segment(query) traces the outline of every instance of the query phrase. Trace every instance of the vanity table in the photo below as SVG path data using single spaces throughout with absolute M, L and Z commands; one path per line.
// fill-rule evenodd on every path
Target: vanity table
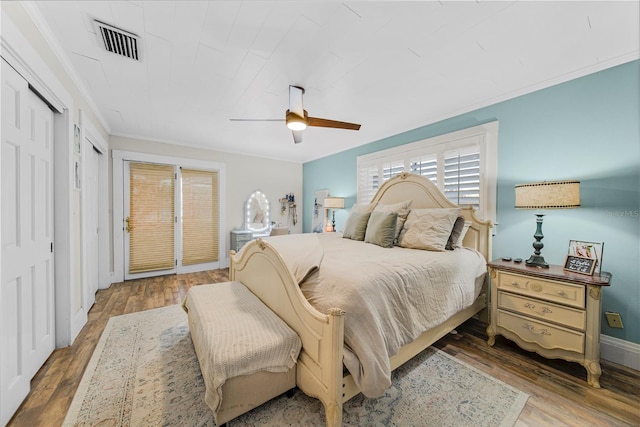
M 230 235 L 230 250 L 237 252 L 247 243 L 253 239 L 251 231 L 247 230 L 231 230 Z
M 231 230 L 230 235 L 230 250 L 237 252 L 247 243 L 252 240 L 261 237 L 265 237 L 270 235 L 271 228 L 270 217 L 270 207 L 269 202 L 266 196 L 263 192 L 256 190 L 249 197 L 245 203 L 244 210 L 244 219 L 242 229 Z

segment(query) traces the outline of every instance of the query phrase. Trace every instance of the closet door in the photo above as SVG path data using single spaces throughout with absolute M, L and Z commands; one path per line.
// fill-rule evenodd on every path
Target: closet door
M 176 216 L 175 212 L 176 186 L 176 174 L 174 166 L 148 163 L 125 161 L 125 280 L 175 273 L 176 269 L 176 253 L 175 249 L 176 233 Z
M 53 251 L 53 113 L 43 101 L 30 91 L 27 82 L 2 59 L 2 78 L 1 183 L 0 197 L 1 225 L 0 338 L 0 424 L 4 426 L 30 390 L 30 381 L 54 349 L 55 341 L 55 324 Z

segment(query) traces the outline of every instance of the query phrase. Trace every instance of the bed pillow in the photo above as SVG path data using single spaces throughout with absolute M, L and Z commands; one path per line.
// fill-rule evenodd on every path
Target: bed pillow
M 348 238 L 354 240 L 363 241 L 365 238 L 365 233 L 367 226 L 367 224 L 371 214 L 371 212 L 358 212 L 352 210 L 349 214 L 347 219 L 345 225 L 343 233 L 343 238 Z
M 465 225 L 465 220 L 463 216 L 457 217 L 452 229 L 451 233 L 445 246 L 445 250 L 454 250 L 457 246 L 461 234 Z
M 373 210 L 373 212 L 393 212 L 397 213 L 397 221 L 395 233 L 394 240 L 397 240 L 405 222 L 410 211 L 412 203 L 412 200 L 408 200 L 393 204 L 377 204 Z
M 463 241 L 466 234 L 469 229 L 471 224 L 472 224 L 471 221 L 465 221 L 464 226 L 456 243 L 455 244 L 455 248 L 459 248 L 463 246 Z
M 401 247 L 434 251 L 444 251 L 455 222 L 460 213 L 460 208 L 436 208 L 432 209 L 416 209 L 411 211 L 408 216 L 399 238 L 399 244 Z
M 364 241 L 367 243 L 371 243 L 386 248 L 393 247 L 395 239 L 398 213 L 396 212 L 377 212 L 374 210 L 370 215 L 366 229 Z
M 376 206 L 375 202 L 370 204 L 354 204 L 351 209 L 350 212 L 372 212 Z

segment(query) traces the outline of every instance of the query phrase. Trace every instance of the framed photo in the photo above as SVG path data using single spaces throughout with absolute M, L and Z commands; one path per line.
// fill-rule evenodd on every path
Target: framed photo
M 567 255 L 563 266 L 564 270 L 570 271 L 581 274 L 589 275 L 593 275 L 595 266 L 597 262 L 597 260 L 590 258 L 578 256 Z
M 74 159 L 74 190 L 79 191 L 81 190 L 81 176 L 80 163 L 79 159 Z
M 588 258 L 595 261 L 593 273 L 600 273 L 601 269 L 603 252 L 603 242 L 589 242 L 574 240 L 570 240 L 568 252 L 568 256 Z
M 79 126 L 78 126 L 74 124 L 74 153 L 76 154 L 80 154 L 81 152 L 81 145 L 80 130 Z
M 314 199 L 312 225 L 312 233 L 323 233 L 326 222 L 326 211 L 323 206 L 324 204 L 324 200 L 329 194 L 329 190 L 318 190 L 314 192 Z

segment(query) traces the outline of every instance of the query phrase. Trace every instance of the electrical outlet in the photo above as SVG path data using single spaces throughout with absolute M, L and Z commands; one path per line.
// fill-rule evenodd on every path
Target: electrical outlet
M 605 314 L 607 321 L 608 325 L 613 328 L 624 328 L 621 317 L 620 313 L 607 311 Z

